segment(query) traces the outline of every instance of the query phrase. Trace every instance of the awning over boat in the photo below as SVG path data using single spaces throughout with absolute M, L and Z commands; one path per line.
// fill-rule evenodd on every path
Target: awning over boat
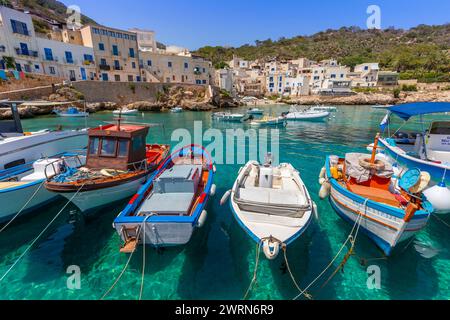
M 412 116 L 431 114 L 437 113 L 450 112 L 450 103 L 446 102 L 419 102 L 415 103 L 410 103 L 394 106 L 388 109 L 390 112 L 395 114 L 406 121 L 410 119 Z

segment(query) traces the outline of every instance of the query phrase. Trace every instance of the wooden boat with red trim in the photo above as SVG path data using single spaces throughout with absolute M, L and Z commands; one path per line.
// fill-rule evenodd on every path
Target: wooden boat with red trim
M 88 151 L 86 165 L 77 169 L 65 168 L 62 173 L 47 180 L 45 186 L 47 190 L 61 195 L 69 199 L 84 213 L 132 196 L 146 181 L 168 155 L 171 148 L 167 145 L 146 145 L 146 138 L 149 128 L 144 125 L 135 125 L 125 124 L 121 125 L 119 120 L 117 125 L 113 124 L 96 128 L 89 130 Z
M 431 205 L 426 199 L 422 192 L 427 187 L 429 180 L 429 174 L 415 169 L 410 170 L 404 173 L 396 172 L 392 166 L 376 157 L 379 135 L 375 141 L 372 155 L 353 153 L 348 153 L 344 159 L 334 156 L 327 157 L 326 166 L 321 172 L 320 181 L 322 187 L 319 196 L 323 199 L 329 196 L 331 204 L 339 216 L 353 225 L 358 226 L 387 256 L 391 255 L 393 249 L 403 242 L 411 238 L 426 226 L 433 209 Z
M 189 145 L 174 153 L 163 163 L 149 180 L 130 201 L 128 205 L 115 220 L 113 225 L 124 242 L 121 252 L 126 253 L 132 253 L 138 244 L 160 247 L 183 245 L 189 242 L 193 234 L 194 230 L 203 226 L 207 218 L 206 206 L 210 197 L 215 194 L 216 187 L 213 183 L 215 171 L 215 167 L 210 156 L 202 146 Z

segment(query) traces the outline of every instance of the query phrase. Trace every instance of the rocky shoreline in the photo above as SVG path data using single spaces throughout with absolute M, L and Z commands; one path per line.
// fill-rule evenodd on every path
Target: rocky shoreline
M 220 92 L 214 92 L 212 95 L 207 93 L 207 90 L 188 90 L 181 86 L 176 86 L 163 92 L 157 97 L 156 102 L 146 101 L 137 101 L 129 104 L 109 102 L 87 103 L 86 108 L 88 112 L 93 113 L 104 111 L 112 111 L 122 107 L 139 110 L 141 112 L 164 112 L 169 110 L 174 107 L 179 106 L 186 110 L 193 111 L 209 111 L 222 108 L 233 108 L 244 105 L 243 104 Z M 358 93 L 354 95 L 342 97 L 324 96 L 304 96 L 288 99 L 280 99 L 272 103 L 282 103 L 295 105 L 391 105 L 414 102 L 450 102 L 450 90 L 434 91 L 404 92 L 400 93 L 399 97 L 395 98 L 392 93 Z M 47 97 L 43 97 L 43 100 L 54 102 L 61 102 L 83 100 L 83 94 L 69 87 L 64 87 L 59 89 L 54 93 Z M 19 113 L 22 118 L 32 118 L 36 116 L 52 114 L 53 107 L 19 107 Z M 12 118 L 11 111 L 7 108 L 0 109 L 0 120 Z M 267 100 L 260 100 L 260 104 L 269 104 L 273 102 Z M 75 106 L 84 109 L 84 104 L 80 103 L 75 103 Z

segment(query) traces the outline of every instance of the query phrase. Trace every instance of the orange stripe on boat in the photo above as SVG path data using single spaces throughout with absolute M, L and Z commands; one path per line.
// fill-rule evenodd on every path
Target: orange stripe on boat
M 385 223 L 377 219 L 371 217 L 349 207 L 334 197 L 333 198 L 334 200 L 342 206 L 351 211 L 368 219 L 375 222 L 387 227 L 393 230 L 398 231 L 399 229 L 395 227 Z

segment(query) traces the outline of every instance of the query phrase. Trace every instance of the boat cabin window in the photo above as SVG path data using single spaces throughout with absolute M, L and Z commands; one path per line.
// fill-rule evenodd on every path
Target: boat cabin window
M 89 150 L 89 154 L 92 155 L 96 155 L 98 152 L 99 142 L 99 138 L 92 138 L 90 139 Z
M 439 135 L 450 135 L 450 121 L 441 121 L 439 122 L 435 122 L 431 125 L 430 134 Z
M 119 140 L 118 145 L 118 157 L 127 157 L 128 155 L 128 140 Z
M 112 138 L 104 138 L 102 139 L 101 156 L 111 157 L 115 157 L 116 155 L 116 146 L 117 140 Z
M 137 136 L 133 138 L 133 144 L 132 149 L 133 147 L 133 152 L 138 152 L 142 149 L 145 148 L 145 142 L 146 144 L 145 137 L 141 135 L 142 136 Z

